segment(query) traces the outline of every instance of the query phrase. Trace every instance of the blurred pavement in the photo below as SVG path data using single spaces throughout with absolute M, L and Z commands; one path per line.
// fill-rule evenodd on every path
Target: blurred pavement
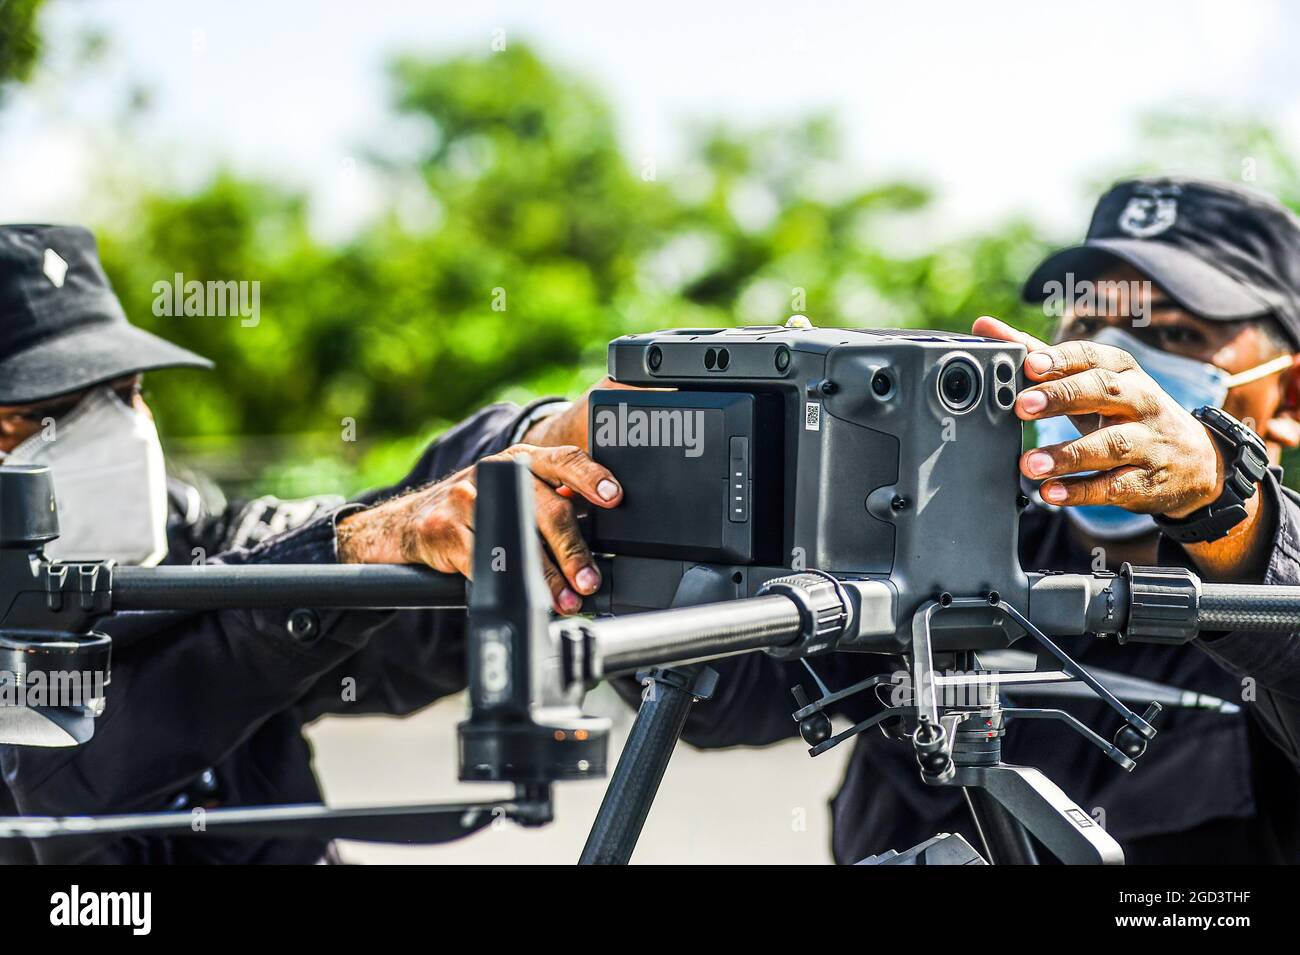
M 703 752 L 682 744 L 676 750 L 632 861 L 639 864 L 779 863 L 830 863 L 828 801 L 840 781 L 849 744 L 813 760 L 801 741 L 793 740 L 776 746 Z M 333 805 L 480 800 L 502 791 L 483 784 L 460 784 L 456 779 L 456 725 L 464 716 L 465 699 L 460 695 L 441 701 L 409 718 L 328 717 L 307 730 L 327 801 Z M 556 822 L 533 831 L 508 823 L 445 846 L 390 846 L 348 842 L 340 845 L 347 862 L 410 864 L 570 864 L 577 860 L 606 785 L 603 780 L 556 786 Z M 587 712 L 614 718 L 610 752 L 611 769 L 627 735 L 633 715 L 608 689 L 600 688 L 588 697 Z

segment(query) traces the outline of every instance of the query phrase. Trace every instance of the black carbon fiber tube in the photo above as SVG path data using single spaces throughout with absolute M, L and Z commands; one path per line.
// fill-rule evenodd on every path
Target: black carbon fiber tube
M 344 565 L 211 565 L 200 566 L 114 567 L 112 581 L 112 606 L 114 610 L 209 610 L 279 608 L 462 608 L 466 606 L 465 578 L 412 566 L 348 564 Z
M 656 681 L 643 697 L 640 708 L 580 857 L 580 865 L 624 865 L 629 862 L 694 700 L 693 694 L 687 689 Z
M 1278 633 L 1300 631 L 1300 587 L 1291 587 L 1239 584 L 1202 583 L 1197 619 L 1201 631 L 1218 631 L 1241 630 Z
M 681 663 L 714 658 L 792 642 L 801 635 L 801 620 L 797 605 L 785 596 L 773 595 L 594 620 L 584 625 L 595 637 L 602 676 L 633 672 L 644 667 L 668 663 Z

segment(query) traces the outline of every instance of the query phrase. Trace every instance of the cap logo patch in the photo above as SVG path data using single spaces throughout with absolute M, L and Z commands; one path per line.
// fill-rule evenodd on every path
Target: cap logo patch
M 44 253 L 43 266 L 44 274 L 55 287 L 62 289 L 68 268 L 68 263 L 52 249 L 47 248 Z
M 1161 234 L 1173 226 L 1177 218 L 1177 198 L 1180 191 L 1176 188 L 1161 189 L 1152 187 L 1138 187 L 1129 199 L 1118 220 L 1118 227 L 1123 233 L 1136 238 L 1149 238 Z

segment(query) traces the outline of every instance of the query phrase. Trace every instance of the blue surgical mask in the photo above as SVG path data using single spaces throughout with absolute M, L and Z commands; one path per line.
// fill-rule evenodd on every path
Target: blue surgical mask
M 1166 352 L 1148 345 L 1120 329 L 1107 327 L 1091 338 L 1097 343 L 1117 347 L 1129 353 L 1153 380 L 1182 407 L 1189 411 L 1204 406 L 1221 407 L 1230 389 L 1282 371 L 1292 364 L 1292 355 L 1281 356 L 1235 376 L 1211 364 Z M 1113 505 L 1085 505 L 1065 508 L 1067 516 L 1084 532 L 1100 540 L 1130 539 L 1154 531 L 1157 526 L 1150 515 L 1132 512 Z M 1060 444 L 1078 439 L 1081 435 L 1067 415 L 1035 421 L 1038 446 Z

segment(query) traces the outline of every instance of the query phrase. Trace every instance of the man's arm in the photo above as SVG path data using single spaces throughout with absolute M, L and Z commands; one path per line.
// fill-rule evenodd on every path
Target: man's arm
M 460 612 L 409 610 L 388 615 L 364 648 L 328 669 L 294 705 L 303 723 L 325 714 L 346 715 L 372 714 L 405 715 L 464 688 L 466 668 L 464 654 L 465 615 Z M 337 520 L 425 487 L 432 482 L 463 471 L 485 457 L 500 453 L 520 441 L 537 422 L 568 405 L 548 398 L 522 408 L 503 404 L 486 407 L 430 443 L 408 475 L 395 485 L 365 493 L 340 510 Z M 334 561 L 341 558 L 335 548 L 320 559 Z M 353 540 L 344 545 L 345 555 L 358 542 Z
M 1281 634 L 1236 631 L 1216 634 L 1203 634 L 1195 643 L 1224 667 L 1241 679 L 1243 697 L 1273 743 L 1300 769 L 1300 632 Z M 1262 484 L 1259 496 L 1268 508 L 1277 515 L 1267 549 L 1268 558 L 1258 582 L 1269 585 L 1300 586 L 1300 496 L 1281 486 L 1271 473 Z M 1177 545 L 1164 540 L 1161 550 L 1161 563 L 1180 563 Z
M 423 564 L 440 571 L 471 576 L 473 521 L 477 495 L 474 466 L 478 459 L 432 484 L 389 497 L 378 504 L 343 515 L 338 522 L 338 558 L 341 562 Z M 550 553 L 543 553 L 542 566 L 557 612 L 572 613 L 581 608 L 581 595 L 590 595 L 600 587 L 599 571 L 576 522 L 570 496 L 576 493 L 597 507 L 610 508 L 621 502 L 622 490 L 611 471 L 594 462 L 579 445 L 543 447 L 519 443 L 482 459 L 512 458 L 526 461 L 535 478 L 537 528 Z M 481 442 L 474 447 L 486 450 Z

